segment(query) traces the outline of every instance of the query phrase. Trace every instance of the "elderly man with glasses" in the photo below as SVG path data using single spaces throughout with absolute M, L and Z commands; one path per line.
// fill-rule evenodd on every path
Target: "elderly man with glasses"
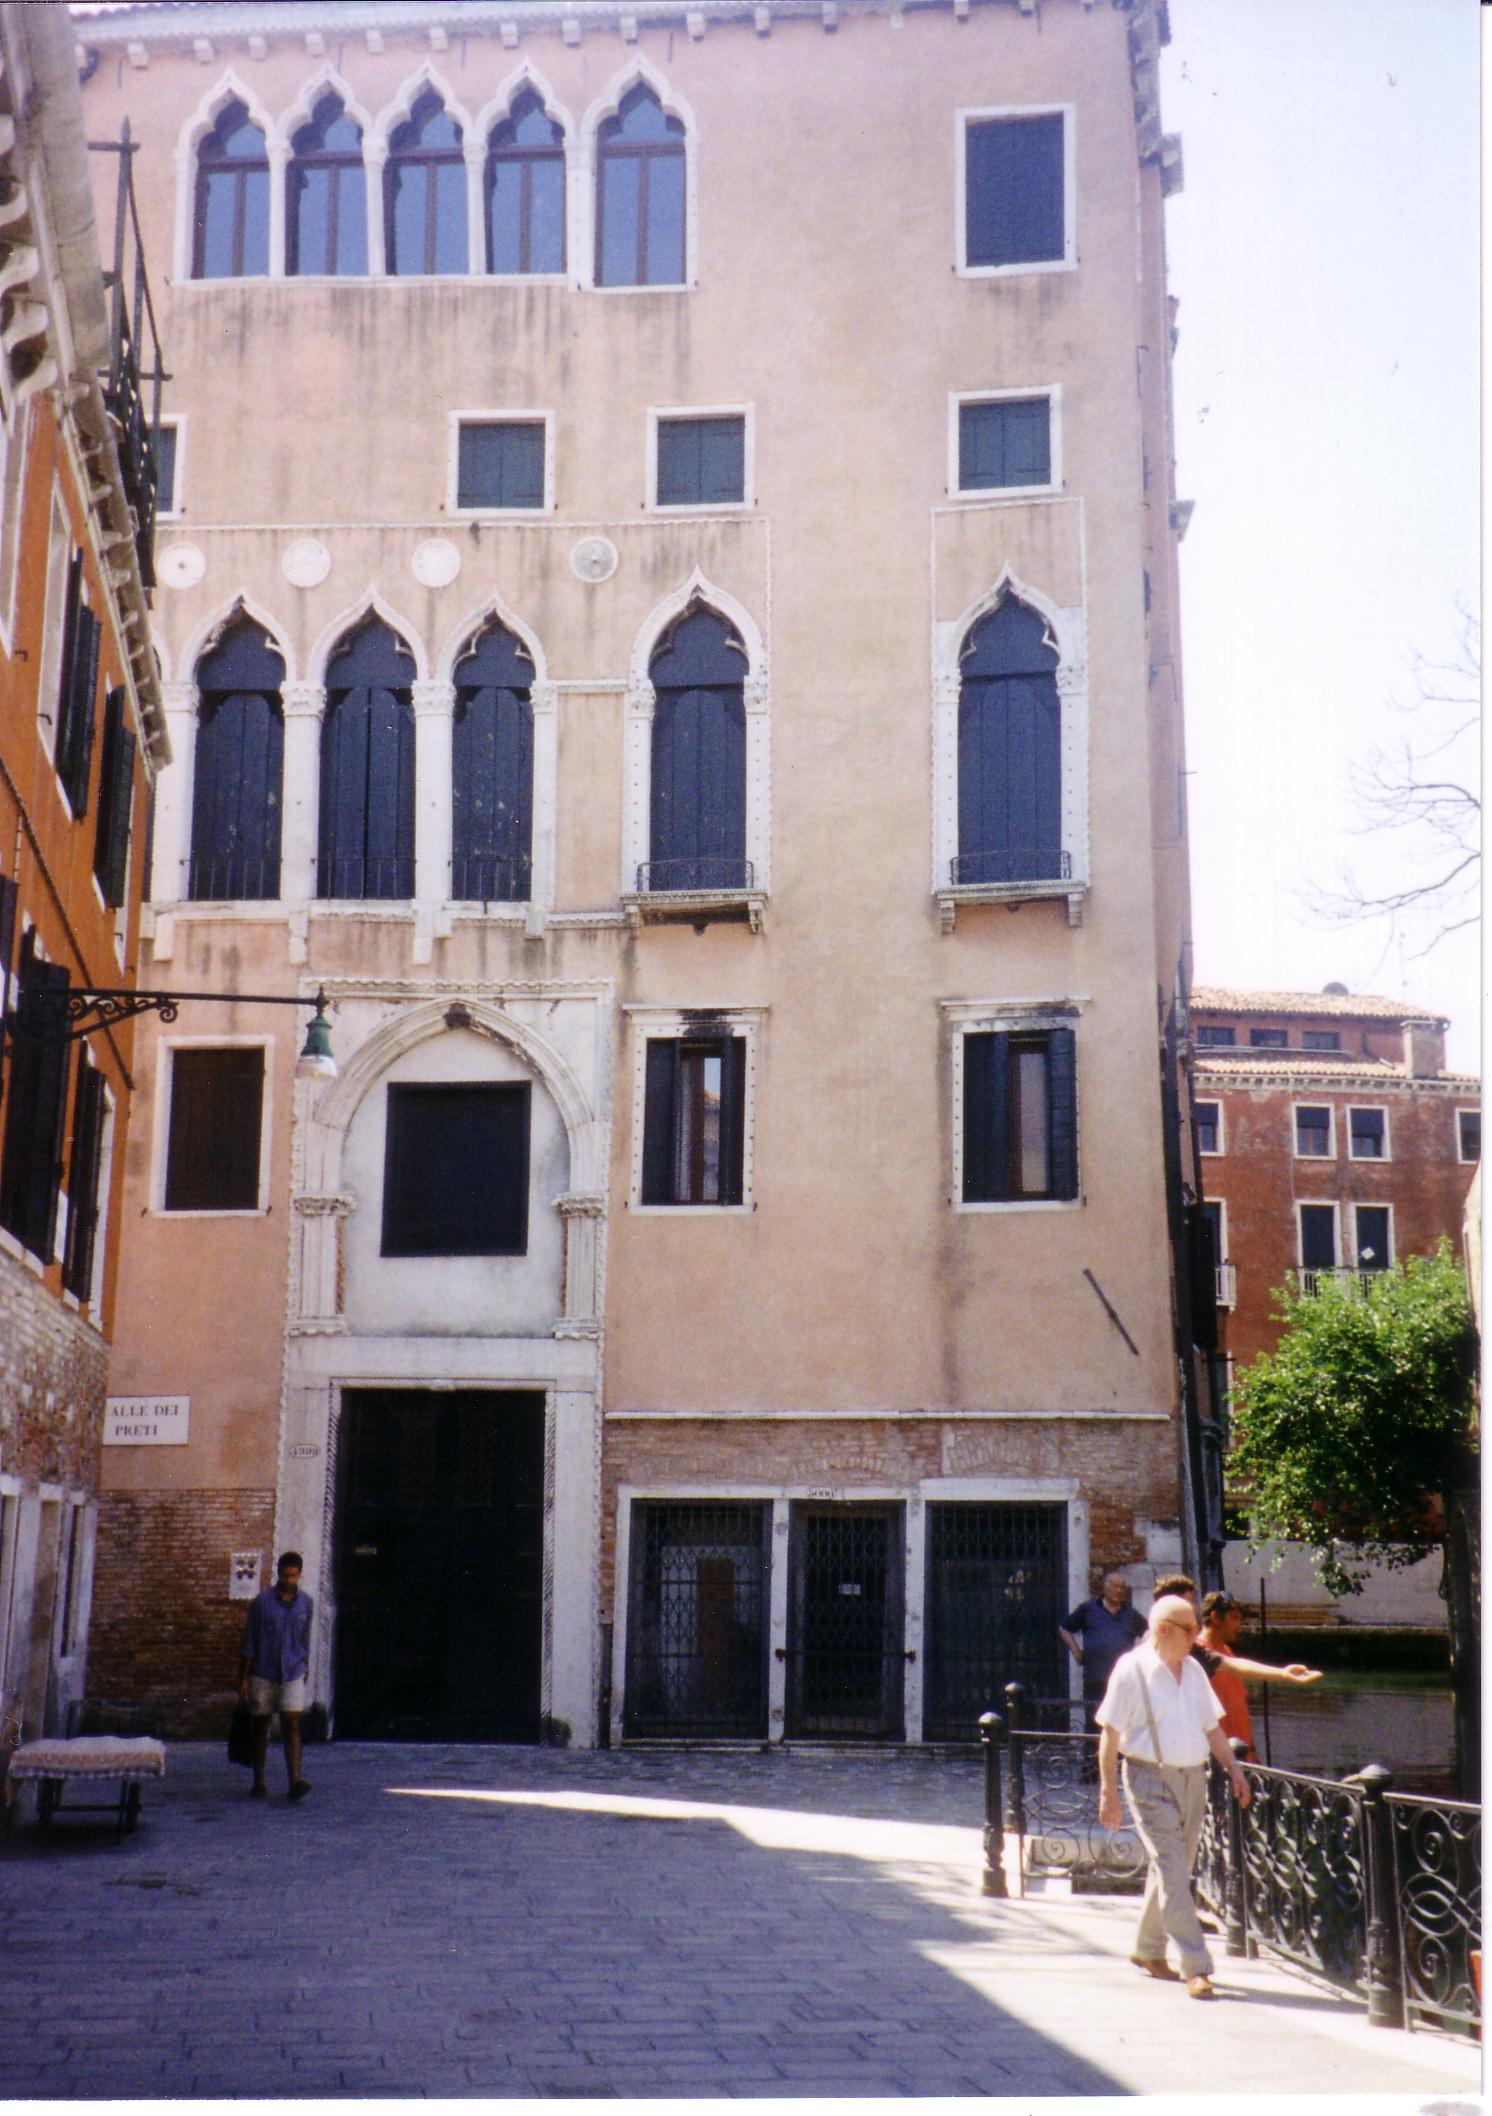
M 1111 1831 L 1122 1824 L 1117 1765 L 1123 1759 L 1125 1791 L 1150 1867 L 1132 1962 L 1148 1975 L 1164 1981 L 1185 1981 L 1188 1995 L 1200 1999 L 1214 1998 L 1211 1957 L 1192 1896 L 1192 1871 L 1206 1813 L 1206 1766 L 1209 1753 L 1227 1770 L 1234 1797 L 1246 1807 L 1251 1789 L 1221 1730 L 1219 1705 L 1204 1672 L 1190 1656 L 1197 1629 L 1196 1612 L 1181 1596 L 1162 1596 L 1151 1609 L 1146 1639 L 1117 1662 L 1096 1717 L 1101 1728 L 1099 1822 Z M 1167 1938 L 1175 1943 L 1181 1962 L 1180 1975 L 1166 1961 Z

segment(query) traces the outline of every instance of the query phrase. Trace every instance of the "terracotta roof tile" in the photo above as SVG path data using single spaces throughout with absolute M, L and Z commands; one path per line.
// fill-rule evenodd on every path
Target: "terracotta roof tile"
M 1192 1014 L 1221 1012 L 1401 1021 L 1416 1019 L 1432 1020 L 1444 1027 L 1449 1019 L 1404 1001 L 1369 995 L 1242 990 L 1233 988 L 1197 986 L 1189 996 Z

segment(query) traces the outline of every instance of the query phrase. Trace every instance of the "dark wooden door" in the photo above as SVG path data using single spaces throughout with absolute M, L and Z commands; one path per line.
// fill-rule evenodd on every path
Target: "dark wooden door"
M 544 1397 L 531 1392 L 366 1390 L 345 1398 L 339 1451 L 337 1560 L 336 1729 L 340 1737 L 443 1741 L 535 1739 L 540 1731 Z
M 805 1503 L 793 1508 L 789 1617 L 786 1733 L 800 1738 L 899 1739 L 903 1732 L 903 1539 L 899 1504 Z

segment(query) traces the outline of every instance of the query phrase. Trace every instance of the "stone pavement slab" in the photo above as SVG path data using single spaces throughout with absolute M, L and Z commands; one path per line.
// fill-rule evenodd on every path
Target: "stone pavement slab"
M 1478 2083 L 1478 2052 L 1444 2038 L 1368 2028 L 1362 2009 L 1260 1962 L 1219 1961 L 1220 2002 L 1202 2007 L 1129 1967 L 1134 1902 L 1045 1895 L 1003 1904 L 978 1895 L 981 1778 L 977 1759 L 917 1753 L 619 1752 L 337 1744 L 311 1752 L 312 1797 L 291 1809 L 280 1787 L 259 1804 L 213 1746 L 176 1744 L 135 1836 L 120 1844 L 84 1819 L 41 1837 L 25 1813 L 0 1857 L 0 2098 L 637 2097 L 1184 2096 L 1248 2084 L 1256 2094 L 1467 2095 Z

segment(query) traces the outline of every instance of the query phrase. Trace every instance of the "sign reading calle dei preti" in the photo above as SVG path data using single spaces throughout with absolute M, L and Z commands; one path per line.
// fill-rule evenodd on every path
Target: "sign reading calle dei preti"
M 164 1396 L 160 1397 L 107 1397 L 103 1445 L 185 1445 L 189 1437 L 190 1396 Z

